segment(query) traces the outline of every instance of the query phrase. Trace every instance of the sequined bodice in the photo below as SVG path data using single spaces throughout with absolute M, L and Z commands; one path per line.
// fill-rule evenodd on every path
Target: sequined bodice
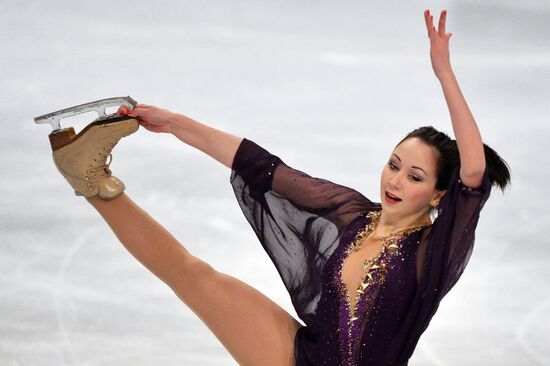
M 432 224 L 428 223 L 399 231 L 392 234 L 384 239 L 381 248 L 373 255 L 363 261 L 363 272 L 359 285 L 354 288 L 355 292 L 351 292 L 347 289 L 353 288 L 357 282 L 352 280 L 352 283 L 346 283 L 343 276 L 344 268 L 350 265 L 350 257 L 355 252 L 360 250 L 368 237 L 377 227 L 382 211 L 372 211 L 367 214 L 368 224 L 356 236 L 347 249 L 344 259 L 341 264 L 340 273 L 345 290 L 345 294 L 350 305 L 350 312 L 354 315 L 357 300 L 364 292 L 367 287 L 375 280 L 374 275 L 375 272 L 385 272 L 387 263 L 382 260 L 386 251 L 393 255 L 398 255 L 398 243 L 400 239 L 427 226 Z
M 367 214 L 367 225 L 356 234 L 355 238 L 348 243 L 341 257 L 334 279 L 338 286 L 338 290 L 341 300 L 340 319 L 341 329 L 347 331 L 341 335 L 341 351 L 346 354 L 347 365 L 354 365 L 354 356 L 358 345 L 354 345 L 360 337 L 362 318 L 368 315 L 378 292 L 378 288 L 384 281 L 388 273 L 400 258 L 403 240 L 409 235 L 422 229 L 431 224 L 425 224 L 397 232 L 384 239 L 381 249 L 373 256 L 363 261 L 363 271 L 359 285 L 352 294 L 348 289 L 354 287 L 355 283 L 346 284 L 343 274 L 344 265 L 352 265 L 349 261 L 350 254 L 359 250 L 362 243 L 375 229 L 380 219 L 381 211 L 372 211 Z

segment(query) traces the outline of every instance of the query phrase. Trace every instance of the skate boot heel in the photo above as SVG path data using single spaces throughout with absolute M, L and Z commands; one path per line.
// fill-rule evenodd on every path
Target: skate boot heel
M 75 131 L 73 127 L 68 127 L 70 128 L 65 128 L 61 130 L 50 134 L 49 137 L 50 142 L 53 152 L 64 146 L 69 144 L 75 137 L 76 135 Z

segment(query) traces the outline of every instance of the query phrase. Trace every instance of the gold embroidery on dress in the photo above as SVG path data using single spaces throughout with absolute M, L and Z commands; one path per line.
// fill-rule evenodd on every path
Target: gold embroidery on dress
M 352 362 L 353 358 L 352 335 L 352 323 L 360 318 L 356 314 L 357 307 L 361 299 L 361 295 L 371 286 L 383 282 L 387 274 L 390 258 L 401 254 L 399 240 L 404 237 L 425 227 L 431 225 L 431 223 L 422 225 L 415 227 L 402 230 L 391 234 L 383 239 L 384 244 L 379 252 L 371 258 L 363 261 L 364 274 L 358 287 L 355 292 L 355 303 L 352 309 L 349 291 L 342 277 L 343 265 L 350 253 L 360 249 L 360 243 L 376 229 L 382 211 L 368 211 L 369 223 L 356 236 L 353 242 L 345 251 L 344 258 L 340 264 L 338 274 L 340 282 L 340 287 L 346 303 L 346 307 L 348 311 L 348 338 L 349 342 L 348 347 L 348 362 Z M 391 256 L 385 256 L 386 251 Z

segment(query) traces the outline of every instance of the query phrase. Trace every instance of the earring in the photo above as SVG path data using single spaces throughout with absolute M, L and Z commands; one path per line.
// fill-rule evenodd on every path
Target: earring
M 430 219 L 432 223 L 437 219 L 438 215 L 438 211 L 437 204 L 439 203 L 432 201 L 431 204 L 432 208 L 430 211 Z

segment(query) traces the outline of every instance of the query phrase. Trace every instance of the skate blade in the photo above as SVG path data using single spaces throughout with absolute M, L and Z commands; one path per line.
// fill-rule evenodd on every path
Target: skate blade
M 129 107 L 127 108 L 132 109 L 138 104 L 135 100 L 128 96 L 126 97 L 116 97 L 103 99 L 75 106 L 53 112 L 34 118 L 35 124 L 50 124 L 53 129 L 52 133 L 62 130 L 60 123 L 61 119 L 70 117 L 84 113 L 91 112 L 97 112 L 99 116 L 95 121 L 106 121 L 106 123 L 113 122 L 113 119 L 120 117 L 115 114 L 107 114 L 106 109 L 111 107 L 124 106 Z

